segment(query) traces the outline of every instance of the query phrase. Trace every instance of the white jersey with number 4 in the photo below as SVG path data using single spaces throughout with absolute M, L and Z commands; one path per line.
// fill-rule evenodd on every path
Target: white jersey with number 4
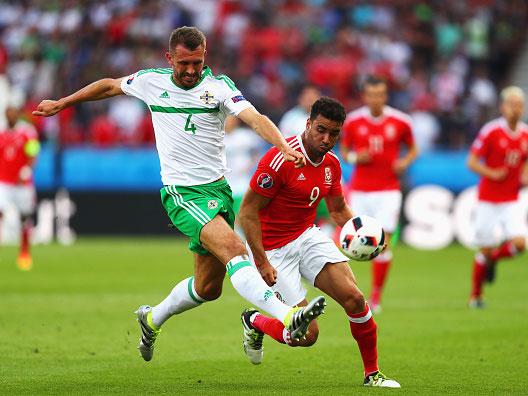
M 151 112 L 160 164 L 162 183 L 166 185 L 193 186 L 212 182 L 223 176 L 227 171 L 224 142 L 224 123 L 227 115 L 237 116 L 240 112 L 253 106 L 243 96 L 232 81 L 226 76 L 213 76 L 210 67 L 205 66 L 198 84 L 190 89 L 181 88 L 174 83 L 171 68 L 142 70 L 122 80 L 121 88 L 125 94 L 134 96 L 145 102 Z

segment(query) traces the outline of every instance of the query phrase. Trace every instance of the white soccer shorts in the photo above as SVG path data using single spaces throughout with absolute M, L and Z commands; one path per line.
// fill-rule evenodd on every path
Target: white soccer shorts
M 317 227 L 312 227 L 308 229 L 296 239 L 286 245 L 276 249 L 265 251 L 270 263 L 277 271 L 277 282 L 272 288 L 278 298 L 288 305 L 292 306 L 296 305 L 305 299 L 307 292 L 302 283 L 302 277 L 313 286 L 315 279 L 326 263 L 333 263 L 346 262 L 350 259 L 343 255 L 333 241 L 327 236 Z M 249 245 L 248 250 L 251 257 L 251 261 L 254 262 Z
M 25 216 L 30 215 L 34 212 L 36 199 L 36 195 L 34 187 L 30 185 L 17 186 L 5 183 L 0 183 L 0 211 L 5 211 L 10 207 L 15 207 L 20 213 L 20 214 Z
M 360 215 L 367 215 L 377 219 L 386 232 L 392 233 L 396 230 L 399 220 L 402 202 L 402 194 L 400 190 L 377 191 L 369 192 L 352 190 L 348 196 L 348 201 L 351 206 L 355 216 Z
M 523 213 L 520 201 L 515 201 L 503 203 L 495 203 L 483 201 L 478 201 L 475 210 L 474 226 L 475 232 L 475 245 L 479 247 L 493 247 L 505 240 L 509 240 L 515 237 L 521 237 L 527 234 L 526 219 L 521 214 Z

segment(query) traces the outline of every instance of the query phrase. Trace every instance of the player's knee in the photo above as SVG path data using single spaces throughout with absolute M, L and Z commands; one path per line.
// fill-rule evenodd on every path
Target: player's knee
M 365 308 L 365 299 L 361 291 L 357 289 L 352 289 L 347 295 L 343 302 L 341 304 L 347 313 L 357 313 L 362 312 Z
M 512 242 L 517 252 L 523 252 L 526 248 L 526 240 L 523 238 L 515 238 Z

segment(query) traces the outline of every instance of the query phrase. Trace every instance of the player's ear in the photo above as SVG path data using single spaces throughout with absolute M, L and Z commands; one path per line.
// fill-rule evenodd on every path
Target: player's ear
M 167 52 L 166 51 L 165 56 L 169 64 L 174 67 L 174 65 L 171 54 L 169 53 L 171 52 Z
M 306 122 L 306 129 L 304 130 L 308 131 L 311 127 L 311 120 L 309 117 Z

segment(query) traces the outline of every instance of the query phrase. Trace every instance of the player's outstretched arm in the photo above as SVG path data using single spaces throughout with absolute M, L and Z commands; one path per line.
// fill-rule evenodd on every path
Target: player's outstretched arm
M 343 195 L 338 195 L 334 196 L 329 196 L 325 197 L 325 201 L 331 218 L 338 226 L 342 227 L 347 221 L 353 217 L 353 213 L 350 207 L 346 203 L 345 199 Z
M 270 203 L 270 199 L 255 193 L 250 187 L 244 196 L 239 213 L 239 220 L 241 224 L 255 261 L 255 263 L 262 277 L 269 286 L 273 286 L 276 282 L 277 272 L 273 266 L 268 261 L 262 241 L 262 237 L 261 224 L 258 213 L 262 209 Z
M 275 125 L 270 119 L 253 108 L 248 108 L 239 113 L 237 116 L 249 126 L 256 131 L 256 133 L 269 143 L 278 148 L 283 154 L 286 161 L 293 161 L 296 167 L 300 167 L 306 165 L 306 160 L 300 152 L 291 148 Z
M 94 82 L 66 97 L 56 100 L 44 100 L 38 105 L 36 110 L 32 112 L 33 115 L 46 117 L 51 116 L 59 112 L 65 108 L 76 104 L 82 102 L 99 100 L 109 98 L 118 95 L 124 94 L 120 86 L 122 78 L 116 79 L 106 78 Z

